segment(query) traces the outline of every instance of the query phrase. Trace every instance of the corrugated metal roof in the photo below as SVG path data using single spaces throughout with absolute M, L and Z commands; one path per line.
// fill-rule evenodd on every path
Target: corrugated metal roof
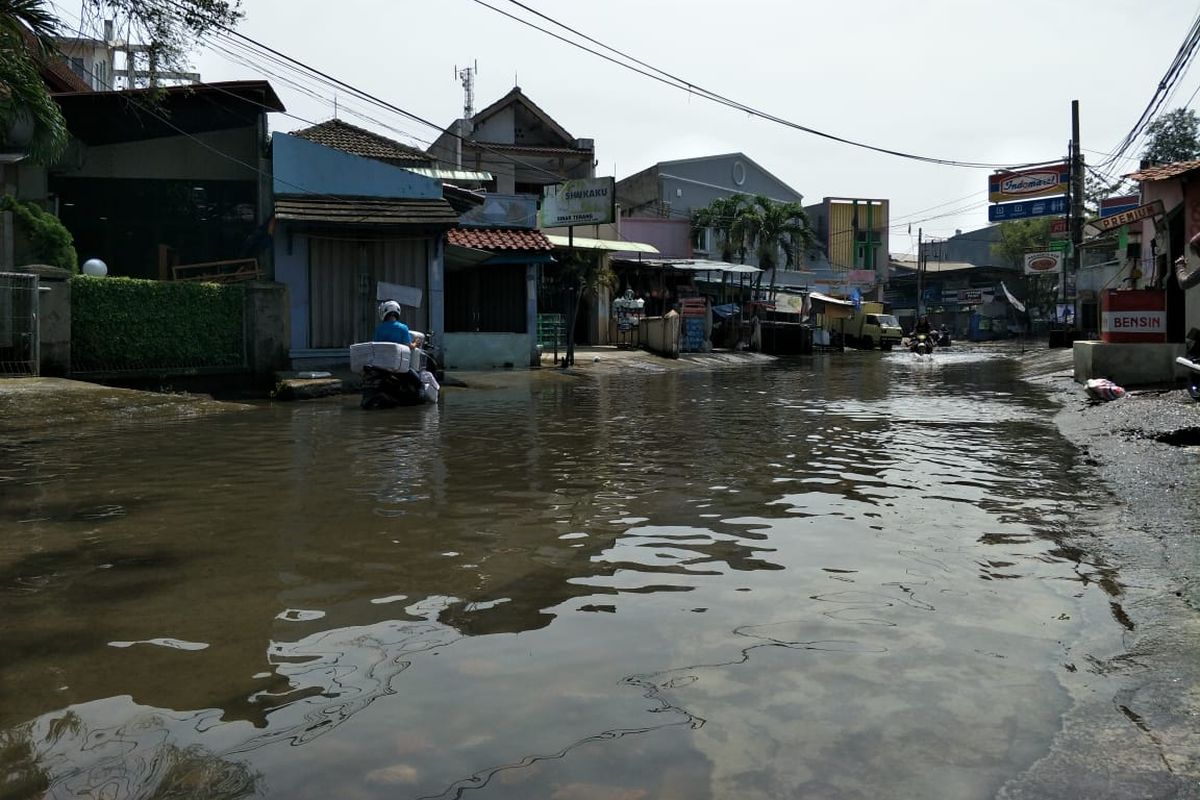
M 657 254 L 660 252 L 654 246 L 649 244 L 629 241 L 597 239 L 577 236 L 573 236 L 573 245 L 571 237 L 551 234 L 546 236 L 547 240 L 555 247 L 565 248 L 605 250 L 615 252 L 631 252 Z
M 1200 168 L 1200 159 L 1153 166 L 1129 174 L 1125 177 L 1139 181 L 1156 181 L 1176 177 Z
M 430 167 L 409 166 L 404 168 L 411 172 L 442 181 L 462 181 L 485 182 L 491 181 L 493 177 L 492 173 L 484 171 Z
M 455 228 L 447 231 L 447 242 L 452 245 L 483 250 L 512 250 L 545 251 L 551 250 L 552 246 L 544 234 L 536 230 L 510 229 L 473 229 Z
M 282 196 L 276 198 L 275 213 L 278 220 L 296 222 L 360 225 L 391 225 L 448 227 L 457 223 L 457 214 L 444 199 L 410 199 L 351 197 L 334 198 L 318 196 Z
M 637 265 L 700 272 L 720 272 L 736 274 L 756 274 L 764 271 L 759 268 L 751 265 L 737 264 L 717 260 L 695 259 L 663 258 L 659 259 L 617 259 L 622 261 Z
M 848 306 L 852 306 L 854 305 L 852 301 L 837 298 L 814 291 L 810 293 L 811 299 L 830 304 Z

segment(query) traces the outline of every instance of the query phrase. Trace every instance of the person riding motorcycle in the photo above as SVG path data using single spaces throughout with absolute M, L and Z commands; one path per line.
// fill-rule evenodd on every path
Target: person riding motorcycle
M 378 311 L 380 322 L 373 333 L 373 341 L 390 342 L 411 346 L 413 342 L 409 328 L 400 321 L 401 307 L 396 301 L 388 300 L 380 305 Z
M 924 334 L 928 336 L 931 332 L 931 326 L 927 316 L 921 316 L 916 324 L 913 335 Z

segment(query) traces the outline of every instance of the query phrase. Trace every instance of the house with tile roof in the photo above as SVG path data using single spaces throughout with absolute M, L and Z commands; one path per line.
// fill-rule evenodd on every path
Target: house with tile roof
M 1116 217 L 1143 217 L 1128 224 L 1130 234 L 1140 234 L 1140 250 L 1138 262 L 1144 285 L 1161 286 L 1166 292 L 1167 342 L 1182 342 L 1190 328 L 1200 328 L 1200 159 L 1166 164 L 1145 164 L 1127 177 L 1140 183 L 1140 200 L 1143 206 L 1154 204 L 1153 213 L 1146 215 L 1135 212 L 1126 212 Z
M 418 148 L 413 147 L 335 118 L 300 130 L 293 131 L 291 135 L 350 154 L 401 167 L 428 167 L 433 165 L 434 158 Z
M 507 94 L 467 119 L 455 120 L 431 145 L 428 152 L 441 168 L 486 171 L 495 176 L 488 190 L 503 194 L 531 194 L 541 196 L 543 188 L 569 179 L 594 177 L 595 156 L 593 139 L 575 137 L 535 103 L 517 86 Z
M 275 133 L 271 144 L 274 199 L 274 277 L 288 287 L 291 325 L 289 358 L 294 368 L 341 365 L 348 361 L 348 345 L 369 340 L 375 326 L 377 305 L 381 300 L 396 299 L 403 308 L 402 320 L 413 329 L 433 334 L 438 343 L 444 331 L 444 232 L 458 222 L 458 213 L 444 197 L 442 184 L 433 178 L 295 135 Z

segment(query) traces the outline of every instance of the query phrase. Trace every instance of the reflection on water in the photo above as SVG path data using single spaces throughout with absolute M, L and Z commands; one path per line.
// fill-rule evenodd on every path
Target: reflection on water
M 1043 754 L 1069 701 L 1060 683 L 1066 646 L 1084 619 L 1107 620 L 1118 578 L 1066 542 L 1082 514 L 1072 452 L 1054 433 L 1046 401 L 1027 392 L 1006 360 L 961 350 L 930 365 L 901 354 L 850 354 L 753 369 L 579 381 L 536 375 L 504 389 L 450 393 L 444 406 L 363 414 L 351 400 L 279 407 L 178 421 L 93 421 L 67 437 L 0 430 L 0 626 L 0 796 L 392 797 L 987 797 Z

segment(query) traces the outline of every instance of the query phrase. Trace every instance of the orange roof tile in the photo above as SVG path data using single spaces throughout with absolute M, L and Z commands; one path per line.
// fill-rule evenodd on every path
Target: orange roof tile
M 552 249 L 552 245 L 540 231 L 516 229 L 477 229 L 455 228 L 447 231 L 447 240 L 449 244 L 481 250 L 505 250 L 548 251 Z
M 1154 181 L 1172 178 L 1200 168 L 1200 160 L 1191 160 L 1166 164 L 1150 166 L 1125 176 L 1131 179 L 1139 181 Z

